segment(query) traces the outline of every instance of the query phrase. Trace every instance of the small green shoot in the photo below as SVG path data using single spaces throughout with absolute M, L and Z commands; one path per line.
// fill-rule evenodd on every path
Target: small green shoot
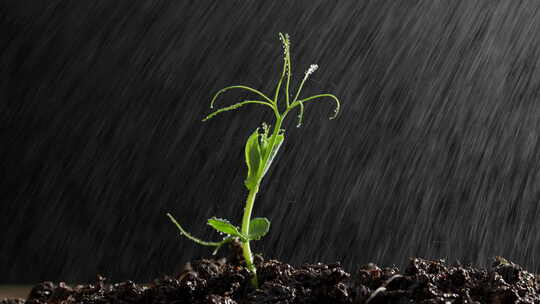
M 227 220 L 214 217 L 208 220 L 208 224 L 220 233 L 225 235 L 224 240 L 217 242 L 209 242 L 203 241 L 189 234 L 175 219 L 170 213 L 166 214 L 178 228 L 181 234 L 198 244 L 215 248 L 214 254 L 225 244 L 235 240 L 241 242 L 246 266 L 252 275 L 251 281 L 254 287 L 258 287 L 256 271 L 250 246 L 250 241 L 259 240 L 269 232 L 270 222 L 267 218 L 260 217 L 251 219 L 255 199 L 262 181 L 279 150 L 285 138 L 285 130 L 281 129 L 281 125 L 289 112 L 299 107 L 297 128 L 302 125 L 304 110 L 306 104 L 325 98 L 332 99 L 336 105 L 330 119 L 336 118 L 340 109 L 340 103 L 337 97 L 332 94 L 320 94 L 300 99 L 300 93 L 308 77 L 317 70 L 318 66 L 313 64 L 308 68 L 292 100 L 289 91 L 291 83 L 292 70 L 290 52 L 290 40 L 288 34 L 279 33 L 279 37 L 283 45 L 284 51 L 284 60 L 282 73 L 277 85 L 273 100 L 261 92 L 248 86 L 236 85 L 226 87 L 218 91 L 211 100 L 210 108 L 214 108 L 216 99 L 225 92 L 234 89 L 245 90 L 257 96 L 258 99 L 245 100 L 232 105 L 216 110 L 202 120 L 206 121 L 221 113 L 238 109 L 249 104 L 256 104 L 270 108 L 274 114 L 276 120 L 272 131 L 270 134 L 270 126 L 264 123 L 249 136 L 245 146 L 245 157 L 247 168 L 247 176 L 244 183 L 248 193 L 241 226 L 237 227 Z M 279 95 L 285 80 L 285 97 L 285 111 L 279 111 Z

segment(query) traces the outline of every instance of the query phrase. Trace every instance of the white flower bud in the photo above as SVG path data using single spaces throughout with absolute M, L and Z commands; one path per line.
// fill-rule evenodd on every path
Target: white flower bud
M 318 65 L 316 64 L 311 64 L 309 68 L 306 72 L 306 77 L 310 75 L 315 72 L 318 68 Z

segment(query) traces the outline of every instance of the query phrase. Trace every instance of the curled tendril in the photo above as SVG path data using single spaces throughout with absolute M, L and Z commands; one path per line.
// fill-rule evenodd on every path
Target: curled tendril
M 320 98 L 327 97 L 332 98 L 335 102 L 336 104 L 333 115 L 329 117 L 330 120 L 335 119 L 337 116 L 339 112 L 340 108 L 340 104 L 339 100 L 335 95 L 331 94 L 318 94 L 320 95 L 316 95 L 300 100 L 296 101 L 293 105 L 293 107 L 298 106 L 302 103 L 306 102 L 313 101 Z
M 264 99 L 266 101 L 270 103 L 274 103 L 271 99 L 261 92 L 253 88 L 247 86 L 239 85 L 232 85 L 234 86 L 229 86 L 222 89 L 217 92 L 212 99 L 210 104 L 210 108 L 213 108 L 216 100 L 218 96 L 227 91 L 233 89 L 243 89 L 249 91 L 258 95 Z
M 177 227 L 180 230 L 181 234 L 185 236 L 195 242 L 202 245 L 207 246 L 220 246 L 222 242 L 209 242 L 203 241 L 193 236 L 186 231 L 170 213 L 165 214 L 169 217 L 169 218 Z
M 169 218 L 176 226 L 180 231 L 180 234 L 185 236 L 189 239 L 199 244 L 204 246 L 215 247 L 215 248 L 212 254 L 214 255 L 217 254 L 218 250 L 224 245 L 235 240 L 236 239 L 232 237 L 228 237 L 219 242 L 207 242 L 195 237 L 186 231 L 170 213 L 165 214 L 169 217 Z
M 300 108 L 298 116 L 298 121 L 297 128 L 300 128 L 302 124 L 303 117 L 304 111 L 304 106 L 302 102 L 300 102 L 299 105 Z
M 274 107 L 270 103 L 258 100 L 247 100 L 222 108 L 221 108 L 213 112 L 204 118 L 202 121 L 206 121 L 219 114 L 223 112 L 234 110 L 239 108 L 247 104 L 259 104 L 267 106 L 269 106 L 273 111 Z

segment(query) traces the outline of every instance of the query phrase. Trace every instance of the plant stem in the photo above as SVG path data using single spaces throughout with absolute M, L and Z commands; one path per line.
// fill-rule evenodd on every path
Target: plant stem
M 245 235 L 249 235 L 249 226 L 255 198 L 258 192 L 259 188 L 259 182 L 256 187 L 249 191 L 243 216 L 242 223 L 241 232 Z M 246 262 L 246 266 L 252 274 L 251 282 L 255 288 L 258 288 L 258 282 L 256 273 L 256 269 L 253 263 L 253 257 L 250 246 L 249 240 L 242 243 L 243 255 Z
M 254 204 L 256 196 L 259 190 L 259 186 L 262 180 L 263 176 L 260 176 L 255 187 L 249 191 L 243 216 L 242 221 L 241 231 L 243 235 L 249 236 L 249 228 Z M 243 255 L 246 262 L 246 267 L 252 274 L 251 282 L 254 287 L 258 289 L 258 281 L 256 272 L 256 268 L 253 263 L 253 255 L 251 251 L 249 239 L 242 243 Z M 276 143 L 276 139 L 282 124 L 284 118 L 286 114 L 285 112 L 284 115 L 278 115 L 270 143 L 269 151 L 274 151 L 273 150 Z M 268 155 L 263 161 L 263 168 L 266 166 L 270 158 Z

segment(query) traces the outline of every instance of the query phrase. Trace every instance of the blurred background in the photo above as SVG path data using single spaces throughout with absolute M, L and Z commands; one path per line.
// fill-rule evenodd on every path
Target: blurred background
M 220 239 L 205 223 L 213 215 L 240 222 L 246 191 L 243 184 L 246 172 L 242 151 L 248 135 L 264 121 L 273 123 L 272 112 L 253 106 L 227 113 L 203 123 L 212 94 L 229 84 L 246 84 L 272 95 L 282 66 L 282 49 L 277 32 L 290 33 L 295 88 L 312 62 L 320 66 L 304 87 L 305 96 L 328 91 L 342 99 L 342 112 L 336 120 L 328 121 L 334 105 L 323 101 L 306 106 L 304 126 L 297 128 L 294 114 L 284 124 L 287 139 L 264 182 L 253 215 L 267 217 L 273 222 L 269 236 L 253 244 L 255 252 L 294 264 L 341 261 L 350 272 L 369 262 L 403 267 L 410 257 L 438 258 L 485 266 L 498 254 L 536 272 L 540 269 L 539 175 L 540 3 L 533 1 L 321 1 L 58 1 L 0 1 L 0 284 L 30 284 L 42 281 L 93 282 L 99 273 L 114 282 L 129 279 L 143 283 L 165 274 L 175 274 L 186 261 L 210 256 L 212 251 L 183 238 L 165 216 L 170 211 L 193 234 L 207 240 Z M 220 98 L 219 105 L 228 105 L 252 95 L 231 91 Z

